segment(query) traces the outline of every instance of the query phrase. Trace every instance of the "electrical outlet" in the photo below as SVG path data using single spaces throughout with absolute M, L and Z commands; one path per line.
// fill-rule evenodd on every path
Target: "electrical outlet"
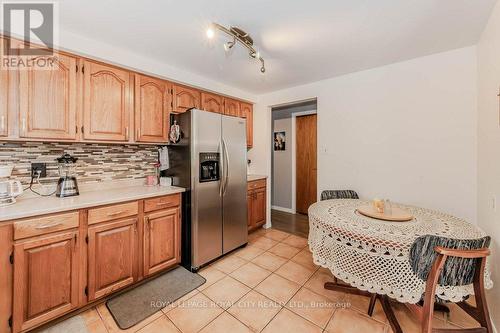
M 46 163 L 31 163 L 31 176 L 34 178 L 38 177 L 37 173 L 40 172 L 40 178 L 43 178 L 47 176 L 46 167 Z

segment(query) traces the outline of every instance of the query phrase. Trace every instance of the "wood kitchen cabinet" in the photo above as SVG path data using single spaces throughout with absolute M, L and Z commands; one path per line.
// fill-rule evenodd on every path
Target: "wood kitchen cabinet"
M 201 104 L 200 102 L 201 98 L 200 91 L 196 89 L 180 85 L 174 84 L 173 89 L 173 112 L 178 113 L 182 113 L 191 108 L 200 108 Z
M 224 98 L 224 114 L 227 115 L 236 117 L 240 117 L 240 102 L 236 100 L 229 98 Z
M 9 85 L 9 71 L 0 68 L 0 137 L 4 136 L 8 136 L 8 107 Z M 3 51 L 2 53 L 4 43 L 4 39 L 0 38 L 0 62 L 3 61 Z
M 131 113 L 133 109 L 133 104 L 131 96 L 132 80 L 132 76 L 131 72 L 113 67 L 90 61 L 84 61 L 82 69 L 83 75 L 83 139 L 87 140 L 104 141 L 128 141 L 130 128 L 129 125 Z
M 13 332 L 29 329 L 78 307 L 79 255 L 78 230 L 52 235 L 47 235 L 37 238 L 33 238 L 14 244 L 14 265 Z
M 144 240 L 143 275 L 147 276 L 162 270 L 180 262 L 180 207 L 152 212 L 144 217 Z
M 240 117 L 246 119 L 246 124 L 247 132 L 246 130 L 247 140 L 247 148 L 252 148 L 253 146 L 253 108 L 252 104 L 245 103 L 241 102 L 240 105 Z
M 19 134 L 21 138 L 26 138 L 76 140 L 77 94 L 78 90 L 77 77 L 77 58 L 61 54 L 56 54 L 52 69 L 45 69 L 29 68 L 19 71 Z M 52 54 L 32 56 L 30 62 L 51 57 Z
M 171 84 L 163 80 L 157 79 L 142 75 L 136 74 L 135 77 L 135 141 L 139 142 L 160 143 L 168 143 L 169 117 L 171 109 L 171 94 L 170 96 Z
M 201 92 L 201 99 L 202 103 L 201 108 L 206 111 L 223 114 L 224 112 L 224 101 L 223 103 L 224 98 L 222 96 L 205 92 Z
M 133 283 L 136 279 L 137 259 L 136 251 L 137 233 L 137 218 L 129 218 L 111 222 L 93 225 L 88 227 L 88 300 L 90 301 L 101 297 Z
M 266 198 L 267 196 L 266 179 L 262 179 L 248 182 L 247 194 L 248 214 L 248 227 L 249 231 L 253 230 L 265 224 L 266 222 L 266 210 L 267 202 Z

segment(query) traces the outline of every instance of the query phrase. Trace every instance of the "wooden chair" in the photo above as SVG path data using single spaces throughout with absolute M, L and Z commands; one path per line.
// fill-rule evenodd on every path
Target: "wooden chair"
M 323 190 L 321 194 L 321 200 L 338 199 L 359 199 L 358 195 L 355 191 L 351 190 Z
M 483 247 L 474 249 L 474 245 L 468 244 L 468 249 L 459 249 L 437 246 L 425 249 L 431 244 L 442 241 L 448 244 L 455 242 L 466 244 L 468 240 L 454 240 L 433 236 L 420 237 L 425 244 L 419 250 L 411 251 L 410 258 L 414 262 L 413 270 L 427 282 L 422 305 L 416 304 L 405 304 L 416 315 L 421 325 L 421 333 L 447 333 L 456 332 L 479 333 L 493 333 L 489 312 L 485 296 L 484 277 L 486 258 L 491 253 L 487 247 L 490 241 L 489 236 L 478 240 L 468 241 Z M 476 303 L 475 307 L 464 301 L 455 303 L 479 323 L 482 327 L 465 329 L 432 329 L 433 313 L 436 303 L 436 290 L 438 283 L 448 285 L 462 285 L 473 284 Z M 381 300 L 383 306 L 390 306 L 388 302 L 384 305 L 384 300 L 378 295 L 373 295 L 370 301 L 368 313 L 371 317 L 377 299 Z M 387 316 L 394 333 L 402 332 L 395 316 Z

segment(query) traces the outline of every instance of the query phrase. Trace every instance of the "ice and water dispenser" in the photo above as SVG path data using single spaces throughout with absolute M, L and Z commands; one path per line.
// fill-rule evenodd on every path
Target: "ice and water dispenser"
M 204 182 L 219 181 L 220 177 L 219 172 L 219 153 L 200 153 L 199 160 L 200 166 L 200 170 L 199 181 Z

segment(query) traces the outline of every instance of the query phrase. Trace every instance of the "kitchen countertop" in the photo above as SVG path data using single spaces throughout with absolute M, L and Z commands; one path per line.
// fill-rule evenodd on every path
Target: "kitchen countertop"
M 265 175 L 261 175 L 249 174 L 248 173 L 247 178 L 248 183 L 249 181 L 253 181 L 262 179 L 266 179 L 268 177 Z
M 0 222 L 15 219 L 46 214 L 63 212 L 91 207 L 141 199 L 184 192 L 184 188 L 169 186 L 154 186 L 135 185 L 124 187 L 84 191 L 81 190 L 79 196 L 63 198 L 59 198 L 55 196 L 45 197 L 18 197 L 16 203 L 9 206 L 0 207 Z

